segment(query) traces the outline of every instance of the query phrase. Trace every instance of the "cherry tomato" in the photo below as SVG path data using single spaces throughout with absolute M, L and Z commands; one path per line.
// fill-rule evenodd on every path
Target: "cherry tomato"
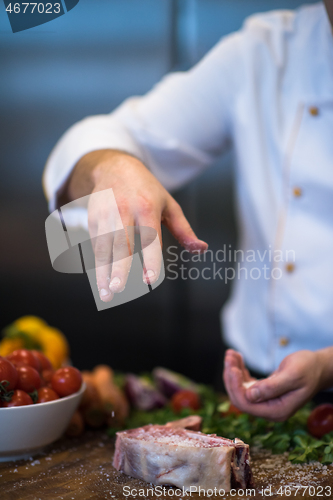
M 16 387 L 28 393 L 32 392 L 36 389 L 39 389 L 41 385 L 41 379 L 39 374 L 37 370 L 30 366 L 26 365 L 22 365 L 17 367 L 18 377 L 18 381 Z
M 48 370 L 43 370 L 41 375 L 42 377 L 42 381 L 45 383 L 42 385 L 51 386 L 51 382 L 53 375 L 55 372 L 55 370 L 51 369 L 46 369 Z
M 30 351 L 33 353 L 36 358 L 38 358 L 38 359 L 40 363 L 40 371 L 46 370 L 50 370 L 52 369 L 52 365 L 50 360 L 40 351 L 34 350 Z
M 52 387 L 55 391 L 60 397 L 64 397 L 72 394 L 76 392 L 80 389 L 82 382 L 82 376 L 79 370 L 73 367 L 63 367 L 65 368 L 60 368 L 54 373 L 52 377 L 51 382 Z
M 229 409 L 227 411 L 223 412 L 221 412 L 221 416 L 224 417 L 228 416 L 229 415 L 240 415 L 244 413 L 237 408 L 237 407 L 232 404 L 230 404 Z
M 25 391 L 19 390 L 14 390 L 14 393 L 11 399 L 11 401 L 7 402 L 3 402 L 3 407 L 11 407 L 28 405 L 33 404 L 33 401 L 31 397 Z
M 4 385 L 3 386 L 6 391 L 9 391 L 15 389 L 17 383 L 18 377 L 17 369 L 15 367 L 9 360 L 2 357 L 0 357 L 0 383 Z M 9 384 L 8 385 L 4 382 L 9 382 Z M 1 390 L 0 388 L 0 392 L 1 394 Z
M 188 390 L 179 390 L 172 396 L 171 403 L 172 408 L 175 413 L 179 413 L 183 408 L 190 408 L 197 411 L 200 407 L 200 401 L 199 397 L 195 392 Z
M 30 351 L 26 349 L 19 349 L 14 351 L 6 357 L 9 360 L 14 363 L 18 363 L 30 366 L 34 368 L 39 372 L 40 370 L 40 362 L 38 358 Z
M 42 387 L 38 389 L 38 398 L 37 403 L 42 403 L 59 399 L 59 397 L 57 393 L 51 388 L 47 387 Z
M 315 437 L 320 438 L 329 432 L 333 431 L 333 404 L 322 404 L 314 409 L 308 417 L 307 426 L 309 433 Z

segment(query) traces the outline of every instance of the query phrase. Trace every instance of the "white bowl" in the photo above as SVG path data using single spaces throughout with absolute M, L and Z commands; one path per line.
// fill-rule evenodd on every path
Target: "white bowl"
M 85 384 L 83 383 L 79 391 L 69 396 L 48 402 L 17 407 L 4 408 L 0 408 L 0 462 L 27 458 L 38 452 L 45 446 L 59 439 L 67 428 L 72 416 L 79 404 L 85 389 Z

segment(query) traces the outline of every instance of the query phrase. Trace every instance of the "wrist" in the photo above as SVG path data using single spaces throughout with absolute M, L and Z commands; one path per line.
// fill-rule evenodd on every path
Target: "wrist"
M 91 165 L 90 176 L 90 181 L 93 187 L 93 190 L 101 190 L 105 188 L 105 184 L 109 182 L 108 181 L 109 176 L 114 176 L 117 169 L 123 165 L 123 160 L 128 158 L 131 156 L 126 153 L 116 150 L 103 150 L 94 152 L 95 154 L 91 157 L 89 159 Z
M 86 154 L 77 162 L 69 179 L 67 185 L 64 189 L 64 196 L 70 201 L 77 199 L 90 194 L 94 191 L 102 190 L 105 189 L 105 178 L 110 166 L 116 163 L 115 160 L 125 154 L 114 150 L 97 150 Z
M 93 186 L 93 191 L 99 191 L 112 186 L 117 180 L 121 179 L 123 181 L 126 177 L 128 182 L 131 182 L 133 172 L 135 173 L 139 170 L 148 171 L 142 161 L 128 153 L 118 150 L 105 150 L 103 151 L 99 151 L 92 162 L 93 167 L 90 173 L 90 180 Z

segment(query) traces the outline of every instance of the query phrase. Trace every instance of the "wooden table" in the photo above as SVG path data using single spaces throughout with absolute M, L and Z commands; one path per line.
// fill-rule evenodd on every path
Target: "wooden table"
M 63 439 L 45 449 L 43 453 L 26 461 L 0 463 L 0 500 L 84 500 L 91 499 L 102 500 L 110 499 L 133 500 L 135 492 L 138 500 L 145 498 L 162 499 L 180 498 L 185 499 L 186 495 L 176 496 L 168 489 L 160 496 L 150 493 L 146 495 L 146 490 L 152 486 L 119 473 L 111 465 L 115 442 L 102 432 L 86 432 L 82 437 L 74 439 Z M 252 466 L 256 483 L 256 492 L 234 496 L 228 495 L 223 496 L 214 495 L 209 498 L 255 498 L 256 500 L 264 498 L 278 499 L 285 498 L 333 498 L 333 470 L 333 466 L 323 467 L 320 463 L 303 466 L 291 466 L 284 455 L 272 456 L 267 453 L 253 450 Z M 122 489 L 126 486 L 131 488 L 133 495 L 125 495 L 128 491 Z M 197 499 L 206 497 L 192 494 L 189 498 Z M 297 484 L 305 487 L 296 493 Z M 266 490 L 266 496 L 262 490 L 270 486 L 271 490 Z M 332 490 L 329 495 L 329 486 Z

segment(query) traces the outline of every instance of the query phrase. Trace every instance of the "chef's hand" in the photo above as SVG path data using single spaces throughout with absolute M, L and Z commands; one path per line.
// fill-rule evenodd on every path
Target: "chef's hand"
M 151 173 L 138 159 L 119 151 L 111 150 L 99 150 L 87 154 L 77 163 L 59 201 L 61 205 L 92 193 L 101 192 L 100 196 L 91 198 L 88 207 L 88 223 L 94 249 L 97 284 L 101 300 L 105 302 L 112 300 L 114 294 L 124 290 L 130 268 L 133 249 L 133 235 L 126 230 L 127 226 L 144 226 L 155 229 L 159 239 L 152 244 L 152 234 L 143 230 L 141 234 L 141 242 L 143 250 L 144 266 L 143 282 L 153 284 L 158 278 L 162 261 L 161 250 L 161 222 L 165 225 L 184 248 L 190 251 L 204 252 L 209 245 L 197 238 L 184 215 L 180 206 Z M 103 195 L 102 191 L 110 188 L 113 190 L 118 210 L 115 210 L 115 203 L 109 196 Z M 115 229 L 124 229 L 113 234 L 109 227 L 115 222 Z M 121 220 L 119 225 L 119 216 L 119 212 Z
M 282 421 L 287 419 L 315 395 L 325 385 L 324 381 L 327 353 L 322 355 L 325 350 L 314 352 L 305 350 L 296 352 L 287 356 L 273 374 L 265 379 L 257 380 L 251 377 L 244 364 L 241 354 L 230 349 L 225 354 L 224 381 L 231 402 L 242 411 L 274 421 Z

